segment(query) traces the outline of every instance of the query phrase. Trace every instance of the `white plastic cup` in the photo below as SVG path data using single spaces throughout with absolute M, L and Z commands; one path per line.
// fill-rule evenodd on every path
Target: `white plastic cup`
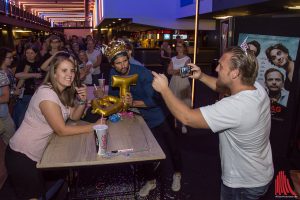
M 107 146 L 107 142 L 108 126 L 106 125 L 95 125 L 94 127 L 93 125 L 94 132 L 96 136 L 96 145 L 98 149 L 98 150 L 97 154 L 102 156 L 106 154 Z
M 99 87 L 103 90 L 104 90 L 105 84 L 105 79 L 98 79 Z

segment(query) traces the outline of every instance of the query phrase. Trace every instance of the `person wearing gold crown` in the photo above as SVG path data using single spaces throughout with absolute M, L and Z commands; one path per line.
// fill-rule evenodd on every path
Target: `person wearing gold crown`
M 115 75 L 124 76 L 128 76 L 138 74 L 138 79 L 136 85 L 130 86 L 130 92 L 123 97 L 124 102 L 132 107 L 137 108 L 140 113 L 151 130 L 154 136 L 166 154 L 168 159 L 168 153 L 171 157 L 174 170 L 172 188 L 173 191 L 179 191 L 181 187 L 180 180 L 181 182 L 181 158 L 179 150 L 177 147 L 177 142 L 176 137 L 166 120 L 166 116 L 161 107 L 160 108 L 161 102 L 158 102 L 159 94 L 153 90 L 152 85 L 153 76 L 150 71 L 143 66 L 131 64 L 129 62 L 129 57 L 126 48 L 126 43 L 122 40 L 117 40 L 110 43 L 106 49 L 105 54 L 112 66 L 110 73 L 110 77 Z M 148 195 L 150 191 L 156 187 L 156 178 L 157 176 L 159 163 L 153 163 L 155 164 L 148 165 L 146 171 L 146 183 L 139 192 L 140 197 L 144 197 Z M 109 95 L 118 96 L 119 94 L 119 88 L 112 88 L 110 79 L 109 90 Z

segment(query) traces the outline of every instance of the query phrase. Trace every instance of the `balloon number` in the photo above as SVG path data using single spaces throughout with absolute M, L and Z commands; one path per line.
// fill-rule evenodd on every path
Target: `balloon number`
M 129 105 L 123 103 L 121 99 L 122 96 L 125 96 L 126 93 L 130 91 L 130 85 L 135 85 L 137 81 L 139 75 L 135 74 L 134 75 L 128 76 L 112 76 L 112 87 L 119 87 L 120 89 L 120 94 L 119 92 L 120 97 L 110 96 L 106 96 L 102 98 L 92 100 L 92 113 L 97 113 L 97 114 L 105 116 L 105 117 L 121 111 L 126 111 L 129 107 Z
M 123 103 L 120 98 L 113 96 L 106 96 L 106 97 L 99 99 L 93 99 L 92 102 L 92 113 L 96 113 L 105 117 L 111 115 L 120 111 L 123 107 Z

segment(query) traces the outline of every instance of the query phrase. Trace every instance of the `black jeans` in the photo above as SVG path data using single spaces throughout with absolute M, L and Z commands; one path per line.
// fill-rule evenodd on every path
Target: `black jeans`
M 25 154 L 12 150 L 8 144 L 6 151 L 5 158 L 6 166 L 8 173 L 9 178 L 12 183 L 18 199 L 26 199 L 44 197 L 45 193 L 45 186 L 43 177 L 41 172 L 36 167 L 37 163 L 26 156 Z
M 182 170 L 182 163 L 180 149 L 179 149 L 177 137 L 173 131 L 170 127 L 166 119 L 163 123 L 156 127 L 152 128 L 151 129 L 153 135 L 156 139 L 159 144 L 166 155 L 166 159 L 171 159 L 172 164 L 174 172 L 181 172 Z M 151 180 L 156 179 L 160 170 L 162 169 L 160 168 L 166 165 L 159 165 L 162 163 L 158 162 L 153 162 L 155 163 L 148 164 L 146 165 L 145 170 L 145 176 L 146 180 Z M 166 163 L 161 162 L 164 164 Z

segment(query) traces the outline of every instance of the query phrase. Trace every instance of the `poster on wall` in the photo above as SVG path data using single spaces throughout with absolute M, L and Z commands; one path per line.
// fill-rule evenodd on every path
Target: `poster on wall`
M 226 48 L 228 47 L 228 40 L 229 24 L 227 22 L 223 22 L 221 25 L 221 52 L 223 53 Z
M 287 106 L 289 95 L 291 89 L 294 71 L 296 66 L 295 65 L 299 43 L 300 38 L 292 37 L 276 36 L 264 35 L 241 33 L 240 32 L 238 40 L 238 46 L 247 38 L 247 43 L 249 48 L 253 51 L 257 58 L 259 67 L 258 73 L 257 80 L 266 90 L 269 96 L 271 103 L 271 108 L 272 118 L 278 120 L 284 120 L 285 113 L 287 112 Z

